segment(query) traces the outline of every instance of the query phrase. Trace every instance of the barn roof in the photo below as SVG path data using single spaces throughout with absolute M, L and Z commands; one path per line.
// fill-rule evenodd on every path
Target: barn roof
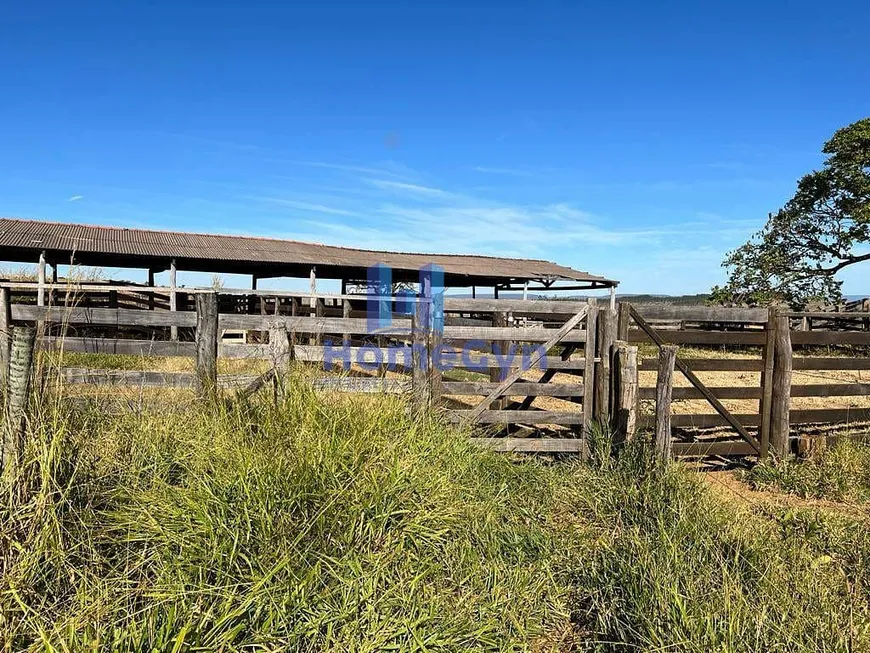
M 270 238 L 136 229 L 6 218 L 0 218 L 0 260 L 35 263 L 44 251 L 49 262 L 67 264 L 73 256 L 77 264 L 93 266 L 166 269 L 174 259 L 178 269 L 191 271 L 253 274 L 263 277 L 274 276 L 307 277 L 312 266 L 318 278 L 358 280 L 366 278 L 366 268 L 379 263 L 391 266 L 395 281 L 416 280 L 420 267 L 434 263 L 444 268 L 446 285 L 458 286 L 507 284 L 534 280 L 546 285 L 558 282 L 572 282 L 572 287 L 613 287 L 618 282 L 543 260 L 508 258 L 472 255 L 415 253 L 368 250 Z

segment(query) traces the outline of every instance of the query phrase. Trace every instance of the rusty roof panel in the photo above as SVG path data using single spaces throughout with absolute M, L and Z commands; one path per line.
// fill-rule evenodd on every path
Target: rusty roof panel
M 95 261 L 128 256 L 136 260 L 132 268 L 147 265 L 146 259 L 154 259 L 155 264 L 173 259 L 184 260 L 189 269 L 217 270 L 223 264 L 228 265 L 226 271 L 236 270 L 248 264 L 252 270 L 285 266 L 315 266 L 364 269 L 380 262 L 397 270 L 415 271 L 428 264 L 434 263 L 444 268 L 445 274 L 457 277 L 510 280 L 534 280 L 547 279 L 594 283 L 607 286 L 616 285 L 615 281 L 547 261 L 471 255 L 391 252 L 359 249 L 268 238 L 134 229 L 6 218 L 0 218 L 0 260 L 35 260 L 40 251 L 50 252 L 59 260 L 67 260 L 74 252 L 80 258 Z M 25 254 L 36 253 L 30 259 L 20 258 Z

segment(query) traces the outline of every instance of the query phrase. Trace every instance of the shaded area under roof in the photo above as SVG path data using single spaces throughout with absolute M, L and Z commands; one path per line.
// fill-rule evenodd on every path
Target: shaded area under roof
M 44 251 L 48 262 L 55 264 L 77 264 L 90 266 L 152 269 L 156 271 L 167 269 L 174 258 L 178 270 L 219 273 L 251 274 L 260 277 L 307 277 L 314 266 L 318 279 L 364 280 L 368 267 L 380 263 L 392 267 L 394 281 L 416 281 L 421 267 L 434 263 L 444 269 L 446 286 L 505 285 L 530 281 L 548 285 L 569 282 L 571 287 L 603 288 L 616 286 L 618 282 L 546 261 L 471 255 L 407 253 L 367 250 L 268 238 L 146 230 L 4 218 L 0 218 L 0 260 L 35 263 Z

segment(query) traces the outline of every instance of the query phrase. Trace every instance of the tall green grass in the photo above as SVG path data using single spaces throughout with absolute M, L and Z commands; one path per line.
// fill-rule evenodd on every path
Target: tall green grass
M 576 571 L 575 619 L 585 638 L 605 650 L 751 651 L 870 650 L 870 538 L 866 524 L 806 510 L 767 509 L 753 513 L 745 506 L 722 502 L 698 477 L 677 466 L 661 465 L 643 447 L 630 447 L 619 459 L 604 459 L 588 472 L 586 502 L 582 510 L 597 527 L 598 537 L 589 562 Z
M 385 397 L 348 398 L 317 394 L 292 379 L 282 402 L 233 403 L 183 412 L 106 415 L 103 411 L 55 406 L 35 420 L 25 467 L 5 488 L 0 514 L 0 633 L 8 649 L 238 650 L 252 647 L 273 650 L 519 650 L 567 623 L 566 586 L 554 580 L 554 562 L 567 554 L 550 520 L 563 500 L 557 493 L 562 472 L 532 461 L 522 465 L 471 447 L 464 436 L 431 421 L 411 421 L 402 401 Z
M 772 464 L 758 465 L 747 473 L 746 478 L 756 488 L 784 491 L 804 497 L 837 501 L 870 502 L 870 444 L 843 439 L 832 448 L 814 455 L 806 460 L 789 459 Z
M 300 376 L 292 376 L 279 400 L 231 401 L 175 410 L 110 413 L 97 403 L 83 406 L 45 400 L 36 405 L 25 462 L 14 478 L 4 478 L 0 503 L 0 639 L 7 650 L 270 650 L 325 651 L 603 650 L 774 651 L 870 649 L 870 544 L 865 522 L 807 510 L 750 509 L 722 502 L 691 471 L 657 462 L 642 439 L 615 451 L 606 432 L 596 430 L 590 463 L 511 458 L 479 450 L 436 418 L 411 419 L 401 398 L 314 393 Z

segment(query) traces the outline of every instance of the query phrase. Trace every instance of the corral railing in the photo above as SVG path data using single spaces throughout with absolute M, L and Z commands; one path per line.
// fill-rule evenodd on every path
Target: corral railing
M 198 388 L 208 384 L 245 391 L 263 386 L 263 377 L 292 359 L 318 366 L 325 372 L 312 382 L 331 391 L 410 393 L 414 406 L 434 406 L 453 422 L 478 425 L 484 434 L 502 436 L 480 440 L 495 449 L 510 451 L 586 452 L 585 439 L 594 420 L 610 425 L 620 438 L 632 437 L 638 429 L 653 429 L 667 439 L 667 452 L 678 456 L 786 454 L 813 425 L 870 423 L 870 386 L 860 375 L 870 368 L 870 333 L 860 330 L 870 313 L 837 313 L 836 331 L 805 330 L 806 320 L 818 314 L 735 308 L 620 304 L 619 312 L 584 301 L 444 298 L 443 329 L 436 329 L 420 314 L 429 300 L 422 298 L 387 298 L 389 320 L 372 323 L 368 296 L 271 291 L 184 289 L 185 301 L 165 302 L 158 298 L 168 289 L 47 285 L 48 306 L 38 306 L 29 284 L 0 284 L 0 369 L 8 370 L 11 325 L 41 325 L 40 348 L 70 352 L 194 358 L 196 369 L 183 372 L 99 369 L 86 363 L 58 370 L 67 383 L 151 387 Z M 217 358 L 264 360 L 270 372 L 216 374 Z M 112 292 L 122 295 L 115 308 Z M 851 319 L 856 329 L 842 326 Z
M 596 328 L 599 311 L 595 302 L 502 300 L 446 298 L 443 303 L 443 328 L 435 328 L 423 314 L 432 310 L 430 299 L 413 297 L 374 299 L 390 304 L 385 325 L 382 310 L 373 322 L 367 295 L 321 295 L 267 291 L 184 290 L 194 301 L 176 304 L 176 310 L 162 310 L 159 301 L 134 308 L 110 307 L 76 299 L 88 296 L 89 288 L 48 288 L 49 306 L 38 306 L 19 285 L 0 286 L 0 332 L 7 361 L 12 325 L 40 325 L 39 348 L 83 353 L 196 358 L 196 371 L 108 370 L 88 367 L 62 368 L 59 374 L 69 383 L 202 388 L 212 385 L 243 389 L 262 387 L 261 375 L 217 375 L 217 358 L 269 360 L 271 371 L 291 360 L 319 364 L 327 373 L 313 382 L 323 388 L 342 392 L 412 392 L 414 406 L 437 406 L 452 422 L 481 425 L 492 431 L 513 436 L 489 444 L 501 449 L 584 452 L 584 438 L 594 417 L 596 365 L 610 368 L 596 353 Z M 600 411 L 608 411 L 608 385 L 598 387 Z M 544 431 L 551 439 L 516 437 Z
M 655 428 L 658 438 L 669 438 L 668 449 L 674 455 L 765 455 L 770 451 L 781 457 L 803 446 L 811 435 L 825 431 L 827 425 L 858 427 L 870 423 L 870 403 L 862 399 L 870 395 L 870 383 L 865 383 L 860 373 L 870 369 L 870 332 L 862 331 L 870 313 L 822 313 L 705 307 L 647 306 L 635 307 L 622 304 L 619 336 L 629 342 L 655 344 L 660 355 L 640 358 L 639 373 L 654 373 L 655 385 L 641 384 L 638 393 L 639 402 L 655 402 L 655 414 L 645 410 L 638 418 L 640 427 Z M 728 384 L 696 383 L 673 385 L 682 374 L 688 376 L 730 377 Z M 834 330 L 807 330 L 807 320 L 824 317 Z M 684 325 L 695 322 L 695 328 L 673 330 L 652 325 L 675 320 Z M 676 411 L 680 404 L 697 403 L 708 405 L 708 410 Z M 724 352 L 739 352 L 739 357 L 725 357 Z

